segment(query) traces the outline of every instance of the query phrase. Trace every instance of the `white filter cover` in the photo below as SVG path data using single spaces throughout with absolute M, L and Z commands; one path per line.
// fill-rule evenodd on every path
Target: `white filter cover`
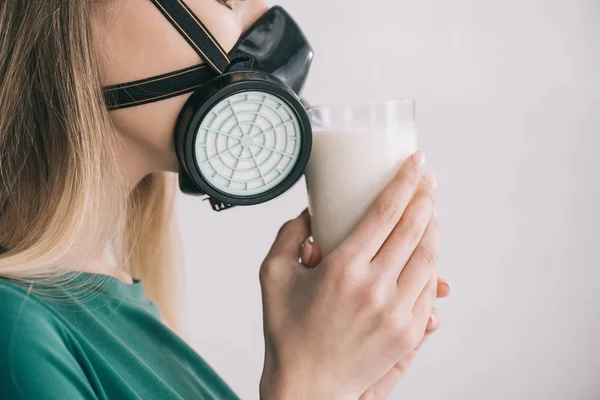
M 247 91 L 233 95 L 222 100 L 212 108 L 201 123 L 195 142 L 196 159 L 201 172 L 206 180 L 215 188 L 228 194 L 242 196 L 250 196 L 264 193 L 275 187 L 286 179 L 292 170 L 299 156 L 302 140 L 299 122 L 296 115 L 284 100 L 270 93 L 259 91 Z

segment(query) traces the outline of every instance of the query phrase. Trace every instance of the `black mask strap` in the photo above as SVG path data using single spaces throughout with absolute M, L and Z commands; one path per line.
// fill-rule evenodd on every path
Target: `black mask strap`
M 127 83 L 108 86 L 103 88 L 104 98 L 109 110 L 113 110 L 135 106 L 169 98 L 193 91 L 214 77 L 215 73 L 220 74 L 225 72 L 230 63 L 229 57 L 206 27 L 185 3 L 184 0 L 151 0 L 154 4 L 200 56 L 205 63 L 149 78 Z
M 104 99 L 109 111 L 136 106 L 169 98 L 194 91 L 215 76 L 213 71 L 205 64 L 201 64 L 161 75 L 124 84 L 111 85 L 103 88 Z
M 151 0 L 155 5 L 209 66 L 220 75 L 224 72 L 230 61 L 226 53 L 209 31 L 200 20 L 185 3 L 183 0 Z

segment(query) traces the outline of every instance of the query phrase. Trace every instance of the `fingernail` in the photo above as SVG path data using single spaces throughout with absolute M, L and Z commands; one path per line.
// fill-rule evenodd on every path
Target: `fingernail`
M 414 158 L 415 162 L 419 168 L 423 168 L 425 164 L 426 159 L 425 158 L 425 154 L 424 152 L 419 150 L 414 154 Z
M 431 314 L 429 320 L 429 325 L 435 325 L 436 319 L 435 315 L 433 314 Z
M 309 237 L 303 244 L 302 246 L 301 255 L 301 263 L 307 266 L 310 261 L 313 252 L 313 248 Z
M 437 185 L 437 180 L 436 182 L 435 174 L 432 172 L 427 172 L 423 177 L 435 188 Z
M 445 290 L 448 292 L 449 292 L 451 288 L 448 282 L 444 281 L 445 280 L 440 280 L 439 285 L 441 286 L 445 286 Z

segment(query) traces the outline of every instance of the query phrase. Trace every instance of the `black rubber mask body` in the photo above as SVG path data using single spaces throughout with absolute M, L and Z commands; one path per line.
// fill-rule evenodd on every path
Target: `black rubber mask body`
M 242 36 L 230 52 L 226 54 L 215 39 L 182 0 L 151 0 L 203 59 L 205 63 L 169 73 L 129 83 L 113 85 L 104 88 L 104 95 L 109 110 L 131 107 L 162 100 L 194 91 L 182 109 L 175 128 L 175 146 L 180 165 L 180 189 L 187 194 L 207 195 L 214 209 L 218 211 L 234 205 L 252 205 L 270 200 L 285 192 L 300 178 L 308 161 L 312 144 L 312 133 L 306 112 L 298 96 L 308 74 L 313 55 L 312 48 L 297 24 L 281 7 L 273 7 L 253 24 Z

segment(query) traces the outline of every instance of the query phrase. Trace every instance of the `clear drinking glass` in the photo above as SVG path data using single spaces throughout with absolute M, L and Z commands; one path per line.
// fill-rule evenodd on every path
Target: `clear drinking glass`
M 313 130 L 313 147 L 310 159 L 305 173 L 307 185 L 313 237 L 325 256 L 331 252 L 356 226 L 363 214 L 406 159 L 417 150 L 417 137 L 415 123 L 415 102 L 410 100 L 384 102 L 318 106 L 307 110 Z

